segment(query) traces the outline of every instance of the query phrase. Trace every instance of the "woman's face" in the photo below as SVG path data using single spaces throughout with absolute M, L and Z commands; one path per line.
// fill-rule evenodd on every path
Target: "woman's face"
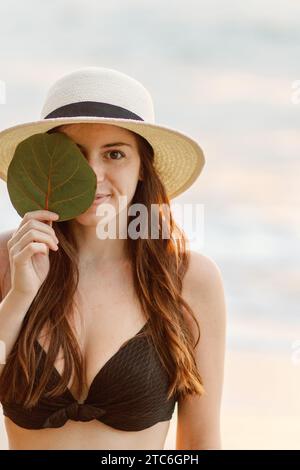
M 64 133 L 76 143 L 97 176 L 97 189 L 96 193 L 110 194 L 111 196 L 103 202 L 114 205 L 114 209 L 118 214 L 121 202 L 119 198 L 125 195 L 127 199 L 126 203 L 129 205 L 134 195 L 139 178 L 140 172 L 140 158 L 135 138 L 133 134 L 126 129 L 113 125 L 93 123 L 63 125 L 59 131 Z M 97 205 L 92 204 L 86 211 L 75 218 L 79 222 L 85 225 L 95 224 L 95 219 L 99 222 L 99 217 L 96 217 Z

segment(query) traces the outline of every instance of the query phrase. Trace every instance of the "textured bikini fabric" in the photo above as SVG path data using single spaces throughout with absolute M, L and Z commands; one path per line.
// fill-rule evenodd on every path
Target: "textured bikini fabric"
M 148 321 L 137 334 L 122 346 L 118 350 L 104 365 L 92 381 L 87 398 L 83 403 L 79 403 L 68 388 L 60 397 L 50 398 L 43 396 L 35 407 L 25 408 L 20 404 L 2 402 L 3 414 L 20 426 L 29 429 L 55 428 L 63 426 L 68 420 L 81 421 L 88 421 L 95 419 L 113 428 L 128 431 L 139 431 L 162 421 L 170 420 L 173 414 L 176 401 L 176 397 L 167 400 L 167 392 L 169 384 L 169 378 L 160 361 L 151 339 L 148 335 L 138 336 L 146 330 Z M 42 353 L 37 372 L 37 380 L 42 370 L 45 360 L 46 353 L 37 340 L 34 346 Z M 58 383 L 61 377 L 56 368 L 54 368 L 46 390 Z

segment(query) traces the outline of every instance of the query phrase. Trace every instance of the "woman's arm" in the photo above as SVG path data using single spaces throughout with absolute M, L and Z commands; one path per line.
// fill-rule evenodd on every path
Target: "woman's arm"
M 6 358 L 9 354 L 17 338 L 21 328 L 23 320 L 32 302 L 33 298 L 22 295 L 10 289 L 3 299 L 3 294 L 1 291 L 1 287 L 3 284 L 3 277 L 5 273 L 9 259 L 7 248 L 7 242 L 10 238 L 11 235 L 6 232 L 0 234 L 0 311 L 0 377 L 6 361 Z
M 183 449 L 187 450 L 194 449 L 221 449 L 220 413 L 224 372 L 224 364 L 226 336 L 226 310 L 223 283 L 220 270 L 213 260 L 196 252 L 191 251 L 191 260 L 189 269 L 184 278 L 183 287 L 184 297 L 191 307 L 199 323 L 201 336 L 198 344 L 195 349 L 195 357 L 198 369 L 202 379 L 206 394 L 201 396 L 189 396 L 178 402 L 178 411 L 176 445 L 176 449 Z M 189 318 L 189 324 L 196 340 L 198 333 L 194 321 Z

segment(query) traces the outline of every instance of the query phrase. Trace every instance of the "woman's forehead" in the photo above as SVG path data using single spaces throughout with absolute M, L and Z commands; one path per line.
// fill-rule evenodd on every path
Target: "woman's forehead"
M 102 142 L 105 144 L 112 142 L 124 142 L 130 144 L 134 149 L 138 150 L 136 138 L 134 133 L 129 130 L 123 128 L 115 125 L 88 123 L 75 123 L 71 124 L 62 125 L 56 128 L 57 131 L 66 133 L 70 138 L 75 140 L 84 144 L 88 141 L 96 141 L 98 145 L 98 143 Z
M 120 126 L 113 125 L 100 123 L 75 123 L 73 124 L 67 124 L 59 126 L 59 130 L 65 131 L 73 133 L 81 132 L 90 133 L 95 133 L 99 132 L 104 133 L 112 133 L 117 134 L 117 133 L 125 135 L 133 135 L 128 129 L 123 128 Z

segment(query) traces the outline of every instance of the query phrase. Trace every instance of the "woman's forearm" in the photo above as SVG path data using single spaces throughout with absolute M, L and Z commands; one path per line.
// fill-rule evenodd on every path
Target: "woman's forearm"
M 11 289 L 0 303 L 0 376 L 4 367 L 6 360 L 15 343 L 18 336 L 25 316 L 33 300 L 32 295 L 31 297 L 27 297 L 23 294 Z

